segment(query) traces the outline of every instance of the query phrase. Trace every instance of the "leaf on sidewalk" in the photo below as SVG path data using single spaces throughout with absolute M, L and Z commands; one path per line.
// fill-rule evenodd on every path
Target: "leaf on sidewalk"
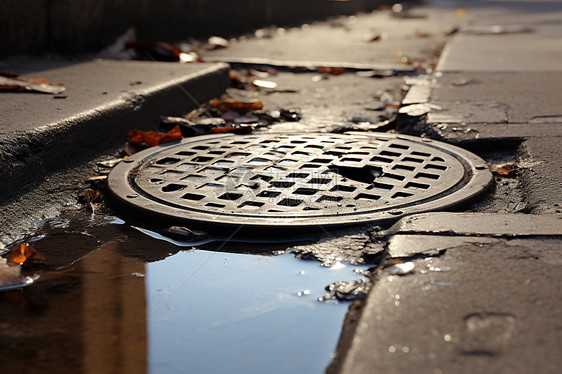
M 339 75 L 345 72 L 346 69 L 345 68 L 333 67 L 322 67 L 322 66 L 317 69 L 319 73 L 335 75 Z
M 490 172 L 504 176 L 509 177 L 513 176 L 513 175 L 517 169 L 517 165 L 514 163 L 507 163 L 497 164 L 489 163 Z
M 210 102 L 210 105 L 218 110 L 223 113 L 225 113 L 229 111 L 233 111 L 243 115 L 247 113 L 255 110 L 259 110 L 263 109 L 263 103 L 259 102 L 246 102 L 223 100 L 215 99 Z
M 25 78 L 21 78 L 14 74 L 0 74 L 0 91 L 30 92 L 49 93 L 47 94 L 59 95 L 65 91 L 65 87 L 59 83 L 51 82 L 42 78 L 33 78 L 29 79 Z
M 181 140 L 183 137 L 179 126 L 175 126 L 175 127 L 166 133 L 160 133 L 153 131 L 149 131 L 133 130 L 128 133 L 129 141 L 132 143 L 139 145 L 145 144 L 149 147 L 152 147 L 161 144 L 174 141 Z

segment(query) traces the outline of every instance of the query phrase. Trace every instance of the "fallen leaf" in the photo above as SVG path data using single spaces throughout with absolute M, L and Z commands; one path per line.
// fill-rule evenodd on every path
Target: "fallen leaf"
M 178 125 L 166 133 L 160 133 L 153 131 L 149 131 L 133 130 L 128 133 L 128 135 L 130 142 L 139 145 L 145 144 L 150 147 L 169 142 L 180 140 L 183 138 L 179 125 Z
M 332 67 L 318 67 L 318 69 L 317 69 L 319 73 L 335 75 L 340 75 L 345 72 L 346 69 L 344 68 Z
M 513 175 L 517 169 L 517 166 L 513 163 L 507 163 L 497 164 L 489 163 L 489 167 L 491 172 L 494 173 L 504 176 L 508 177 L 513 176 Z
M 20 243 L 17 247 L 12 250 L 6 257 L 8 263 L 18 264 L 22 264 L 26 262 L 41 262 L 46 259 L 40 254 L 32 247 L 26 243 Z
M 246 102 L 232 101 L 215 99 L 210 102 L 210 105 L 218 110 L 223 113 L 225 113 L 229 111 L 233 111 L 243 115 L 251 111 L 257 110 L 261 110 L 263 107 L 263 103 L 259 102 Z
M 60 95 L 65 91 L 65 87 L 58 83 L 50 82 L 42 78 L 36 78 L 30 79 L 14 77 L 13 78 L 2 76 L 0 76 L 0 91 L 10 91 L 23 92 L 27 91 L 34 92 L 46 93 L 56 95 Z

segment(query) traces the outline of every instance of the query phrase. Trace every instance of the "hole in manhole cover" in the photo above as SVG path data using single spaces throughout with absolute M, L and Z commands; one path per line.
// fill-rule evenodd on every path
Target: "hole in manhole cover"
M 118 164 L 109 175 L 108 186 L 116 201 L 147 218 L 157 218 L 202 228 L 214 227 L 222 230 L 269 231 L 311 229 L 321 226 L 340 226 L 368 223 L 379 224 L 397 220 L 403 215 L 448 208 L 464 203 L 484 192 L 493 181 L 484 161 L 475 155 L 460 148 L 443 143 L 415 137 L 391 134 L 346 133 L 341 134 L 258 134 L 245 136 L 227 135 L 216 135 L 188 138 L 179 143 L 148 149 L 132 156 L 127 163 Z

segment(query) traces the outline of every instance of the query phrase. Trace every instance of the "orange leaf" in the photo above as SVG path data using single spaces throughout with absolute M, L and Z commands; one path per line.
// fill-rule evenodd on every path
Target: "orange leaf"
M 18 264 L 22 264 L 27 261 L 33 262 L 37 262 L 44 261 L 46 258 L 39 254 L 34 248 L 30 246 L 26 243 L 22 243 L 12 250 L 12 251 L 7 257 L 7 262 Z
M 233 111 L 243 115 L 251 111 L 260 110 L 263 108 L 263 103 L 259 102 L 248 102 L 230 101 L 215 99 L 210 102 L 210 105 L 216 108 L 221 112 L 224 113 L 228 111 Z
M 139 144 L 145 143 L 147 146 L 152 147 L 161 144 L 173 141 L 180 140 L 183 138 L 179 125 L 177 125 L 167 133 L 161 133 L 150 131 L 133 130 L 128 133 L 129 138 L 131 143 Z
M 491 172 L 494 173 L 504 176 L 512 176 L 512 174 L 516 171 L 517 167 L 515 164 L 505 163 L 503 164 L 489 164 Z
M 345 72 L 346 69 L 344 68 L 330 67 L 318 67 L 318 72 L 320 73 L 336 75 L 339 75 Z

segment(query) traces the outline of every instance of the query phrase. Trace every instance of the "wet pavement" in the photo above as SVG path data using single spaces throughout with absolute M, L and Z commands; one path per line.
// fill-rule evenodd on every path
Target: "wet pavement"
M 275 88 L 213 87 L 231 99 L 260 100 L 267 111 L 297 110 L 302 120 L 275 124 L 259 131 L 279 132 L 395 131 L 448 142 L 472 151 L 494 167 L 505 162 L 516 170 L 505 175 L 495 173 L 495 190 L 470 206 L 464 216 L 447 213 L 409 217 L 387 232 L 389 224 L 326 232 L 297 243 L 246 243 L 230 240 L 181 242 L 161 236 L 166 230 L 157 221 L 143 222 L 95 202 L 93 215 L 87 204 L 75 204 L 86 187 L 83 180 L 99 173 L 98 161 L 118 157 L 128 128 L 158 128 L 159 115 L 179 115 L 194 108 L 192 94 L 169 89 L 177 82 L 153 63 L 141 81 L 154 83 L 152 93 L 140 92 L 132 71 L 123 70 L 114 98 L 127 104 L 110 119 L 123 125 L 107 141 L 92 145 L 84 159 L 76 158 L 71 165 L 61 165 L 65 152 L 55 162 L 41 163 L 42 157 L 58 153 L 55 141 L 38 148 L 33 143 L 49 134 L 70 134 L 78 124 L 82 138 L 70 148 L 77 149 L 99 130 L 108 105 L 78 108 L 68 126 L 41 127 L 26 121 L 31 131 L 8 131 L 7 136 L 20 146 L 14 153 L 11 142 L 2 143 L 9 187 L 2 205 L 0 236 L 5 249 L 27 240 L 47 259 L 41 264 L 24 264 L 23 275 L 40 275 L 30 287 L 0 294 L 0 356 L 8 358 L 4 367 L 12 371 L 105 372 L 301 372 L 409 372 L 528 372 L 532 367 L 542 372 L 556 372 L 560 307 L 558 290 L 560 257 L 560 215 L 559 118 L 556 97 L 559 75 L 549 43 L 559 37 L 558 2 L 546 3 L 442 2 L 445 7 L 422 7 L 393 17 L 389 11 L 340 18 L 292 29 L 273 29 L 270 36 L 241 37 L 228 48 L 203 53 L 204 60 L 233 62 L 233 73 L 277 83 Z M 503 24 L 521 23 L 540 32 L 477 35 L 492 22 Z M 518 46 L 536 41 L 535 62 L 516 60 Z M 214 83 L 226 80 L 224 65 L 212 65 Z M 195 84 L 182 68 L 185 88 L 205 86 L 205 75 Z M 539 72 L 522 72 L 537 61 L 546 61 Z M 491 60 L 481 50 L 503 44 Z M 339 75 L 319 69 L 324 63 L 331 68 L 346 67 Z M 121 121 L 131 109 L 140 123 Z M 174 107 L 161 103 L 174 91 Z M 503 72 L 502 55 L 512 61 Z M 22 111 L 26 105 L 26 96 L 18 96 Z M 519 9 L 534 9 L 529 19 Z M 458 58 L 472 49 L 471 59 Z M 476 38 L 499 38 L 481 43 Z M 53 110 L 50 104 L 36 110 Z M 516 39 L 513 45 L 498 42 Z M 169 85 L 157 85 L 160 78 Z
M 339 262 L 324 268 L 316 261 L 298 260 L 281 246 L 252 248 L 257 244 L 240 244 L 236 253 L 226 251 L 223 244 L 208 251 L 199 246 L 182 247 L 150 236 L 162 237 L 148 230 L 140 230 L 109 214 L 89 218 L 83 210 L 79 217 L 63 214 L 59 219 L 47 221 L 41 230 L 27 241 L 47 259 L 41 264 L 24 266 L 24 274 L 39 276 L 33 286 L 20 290 L 0 293 L 2 321 L 1 353 L 12 358 L 4 367 L 8 370 L 18 370 L 24 362 L 32 362 L 27 372 L 177 372 L 185 370 L 200 372 L 321 372 L 329 362 L 336 345 L 347 306 L 336 299 L 322 303 L 317 300 L 325 294 L 324 287 L 336 280 L 366 278 L 352 270 L 366 270 L 367 266 L 352 266 Z

